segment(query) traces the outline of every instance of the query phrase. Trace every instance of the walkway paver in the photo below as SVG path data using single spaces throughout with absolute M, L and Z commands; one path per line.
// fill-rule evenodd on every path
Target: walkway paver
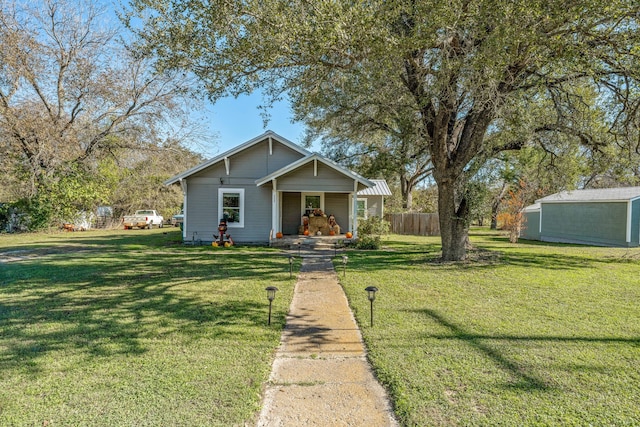
M 285 327 L 266 391 L 258 426 L 397 426 L 385 390 L 375 378 L 366 358 L 366 354 L 361 336 L 329 257 L 304 257 Z

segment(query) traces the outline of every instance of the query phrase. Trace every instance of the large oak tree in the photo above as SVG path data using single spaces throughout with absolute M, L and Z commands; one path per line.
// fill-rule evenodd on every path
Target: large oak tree
M 186 69 L 199 76 L 211 98 L 263 89 L 274 98 L 288 92 L 296 102 L 313 102 L 314 98 L 337 85 L 354 99 L 370 98 L 369 108 L 379 108 L 378 94 L 389 94 L 382 99 L 389 108 L 411 108 L 419 145 L 426 147 L 433 163 L 433 176 L 438 186 L 443 260 L 459 260 L 465 258 L 470 214 L 465 184 L 473 162 L 522 146 L 528 141 L 493 138 L 501 119 L 512 106 L 537 97 L 552 100 L 551 107 L 570 116 L 574 88 L 589 85 L 605 96 L 612 93 L 623 102 L 635 83 L 640 47 L 638 25 L 640 5 L 634 0 L 614 0 L 604 3 L 592 0 L 547 1 L 515 0 L 400 0 L 346 1 L 324 0 L 206 0 L 132 0 L 131 16 L 142 17 L 144 25 L 138 32 L 142 45 L 155 53 L 167 69 Z

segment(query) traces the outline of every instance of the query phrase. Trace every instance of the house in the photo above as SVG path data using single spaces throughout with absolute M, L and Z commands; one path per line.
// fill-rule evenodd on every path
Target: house
M 575 243 L 608 246 L 636 247 L 640 245 L 640 187 L 564 191 L 537 200 L 535 204 L 525 208 L 524 214 L 526 223 L 521 238 L 553 242 Z
M 218 226 L 222 218 L 227 222 L 227 231 L 235 242 L 248 243 L 268 243 L 279 231 L 285 235 L 298 235 L 304 230 L 304 222 L 320 210 L 327 216 L 315 215 L 316 230 L 326 230 L 329 215 L 333 215 L 341 233 L 351 232 L 356 235 L 358 216 L 382 215 L 383 196 L 391 194 L 384 180 L 369 180 L 316 153 L 312 153 L 270 130 L 263 134 L 165 181 L 166 185 L 180 184 L 184 195 L 184 215 L 183 238 L 186 242 L 194 241 L 211 242 L 218 233 Z
M 386 181 L 382 179 L 372 179 L 370 180 L 375 186 L 361 190 L 357 194 L 357 215 L 359 219 L 366 219 L 370 217 L 375 216 L 382 218 L 384 215 L 384 197 L 393 195 Z

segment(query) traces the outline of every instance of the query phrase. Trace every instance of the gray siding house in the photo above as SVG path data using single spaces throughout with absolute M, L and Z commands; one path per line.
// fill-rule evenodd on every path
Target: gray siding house
M 633 247 L 640 245 L 640 187 L 579 190 L 561 192 L 537 200 L 535 205 L 527 207 L 524 212 L 526 220 L 525 229 L 521 237 L 527 239 L 544 241 L 612 246 Z
M 385 180 L 377 179 L 372 179 L 370 180 L 374 185 L 373 187 L 362 190 L 357 193 L 357 210 L 358 218 L 365 219 L 375 216 L 382 218 L 384 217 L 384 197 L 393 195 Z
M 227 232 L 235 242 L 250 243 L 267 243 L 279 232 L 288 235 L 295 235 L 299 233 L 303 215 L 314 209 L 320 209 L 327 214 L 333 214 L 342 234 L 350 230 L 355 235 L 357 228 L 359 199 L 368 199 L 369 195 L 358 195 L 362 191 L 377 187 L 377 182 L 366 179 L 318 154 L 312 153 L 271 131 L 267 132 L 182 173 L 166 181 L 166 185 L 180 184 L 184 195 L 184 215 L 183 238 L 186 242 L 198 240 L 209 243 L 218 232 L 219 219 L 226 218 L 228 228 Z M 376 208 L 372 213 L 382 212 L 382 200 L 375 199 L 367 208 Z M 387 187 L 386 182 L 379 188 Z

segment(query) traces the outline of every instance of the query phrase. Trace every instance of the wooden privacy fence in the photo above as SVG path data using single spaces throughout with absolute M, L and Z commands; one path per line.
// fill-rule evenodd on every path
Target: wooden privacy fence
M 433 236 L 440 235 L 439 222 L 439 217 L 437 213 L 403 213 L 399 214 L 386 214 L 385 218 L 390 224 L 390 232 L 398 234 L 410 235 Z

